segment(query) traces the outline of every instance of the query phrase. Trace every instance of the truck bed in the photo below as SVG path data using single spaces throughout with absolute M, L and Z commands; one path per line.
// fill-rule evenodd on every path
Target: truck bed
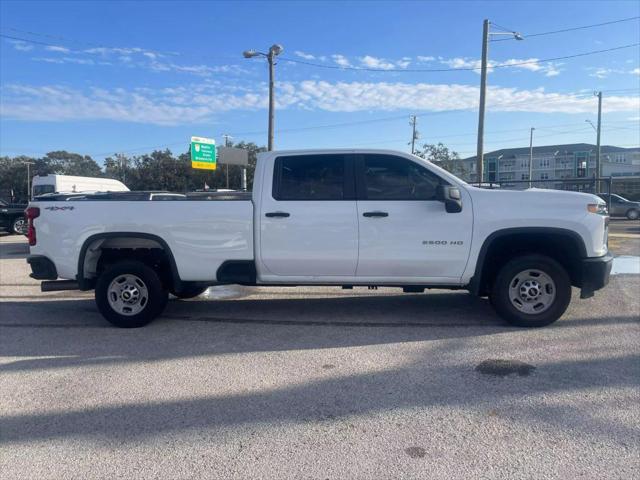
M 96 248 L 169 248 L 180 277 L 184 281 L 215 281 L 218 268 L 227 260 L 254 260 L 253 227 L 253 205 L 250 192 L 212 192 L 173 198 L 166 201 L 153 201 L 153 195 L 164 194 L 168 192 L 118 192 L 70 196 L 64 199 L 58 196 L 46 199 L 38 198 L 30 206 L 40 208 L 40 216 L 34 220 L 37 234 L 37 244 L 31 248 L 31 255 L 44 255 L 51 259 L 57 267 L 58 277 L 66 279 L 76 279 L 80 264 L 84 264 L 83 257 Z M 130 240 L 114 239 L 124 232 Z M 89 263 L 87 274 L 96 266 Z

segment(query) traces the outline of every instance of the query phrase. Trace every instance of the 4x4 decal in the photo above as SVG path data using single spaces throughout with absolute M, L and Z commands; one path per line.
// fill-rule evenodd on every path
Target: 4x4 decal
M 47 210 L 54 211 L 74 210 L 75 207 L 73 206 L 61 206 L 63 207 L 57 206 L 49 206 L 44 208 Z

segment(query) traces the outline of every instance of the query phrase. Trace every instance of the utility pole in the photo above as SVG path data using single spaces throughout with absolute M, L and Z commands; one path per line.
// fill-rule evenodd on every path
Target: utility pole
M 485 19 L 483 23 L 482 51 L 481 64 L 481 74 L 478 127 L 476 166 L 477 179 L 479 186 L 483 180 L 483 158 L 484 154 L 483 150 L 485 109 L 486 95 L 487 67 L 489 35 L 489 27 L 490 23 L 488 19 Z
M 411 150 L 411 154 L 415 154 L 415 140 L 417 139 L 416 124 L 417 118 L 415 115 L 411 115 L 410 118 L 410 125 L 412 125 L 412 131 Z
M 272 151 L 274 147 L 274 113 L 275 107 L 274 84 L 274 77 L 275 73 L 274 68 L 274 60 L 275 56 L 272 49 L 270 49 L 267 59 L 269 64 L 269 99 L 268 134 L 268 151 Z
M 529 188 L 533 187 L 532 186 L 532 182 L 533 160 L 533 133 L 535 129 L 534 127 L 531 127 L 530 132 L 530 144 L 529 161 L 528 176 L 529 184 Z
M 267 59 L 269 67 L 269 106 L 268 129 L 268 150 L 273 151 L 274 123 L 275 100 L 274 91 L 274 72 L 275 58 L 283 52 L 283 48 L 282 45 L 274 44 L 269 49 L 268 53 L 259 52 L 254 50 L 247 50 L 243 52 L 243 56 L 248 59 L 262 56 Z
M 27 168 L 27 197 L 28 201 L 31 201 L 31 188 L 30 184 L 31 182 L 30 169 L 30 165 L 34 165 L 36 163 L 32 162 L 25 161 L 24 164 L 26 164 Z
M 120 167 L 121 173 L 122 181 L 126 186 L 126 173 L 127 161 L 123 154 L 120 159 Z
M 514 39 L 520 41 L 524 39 L 522 35 L 515 31 L 490 32 L 490 21 L 486 18 L 483 22 L 482 50 L 481 63 L 481 78 L 480 89 L 479 112 L 478 131 L 477 142 L 476 169 L 479 185 L 483 180 L 483 170 L 484 150 L 483 152 L 485 109 L 487 81 L 488 51 L 488 44 L 491 35 L 497 35 L 510 36 Z
M 598 98 L 598 106 L 597 129 L 597 134 L 596 157 L 596 178 L 599 179 L 601 175 L 601 121 L 602 99 L 602 91 L 600 91 L 596 94 Z M 600 181 L 596 180 L 596 187 L 599 193 L 600 187 L 599 182 Z
M 226 189 L 229 189 L 229 165 L 225 163 L 226 177 Z M 223 134 L 225 135 L 222 135 L 225 141 L 225 147 L 229 147 L 229 138 L 234 138 L 227 134 Z

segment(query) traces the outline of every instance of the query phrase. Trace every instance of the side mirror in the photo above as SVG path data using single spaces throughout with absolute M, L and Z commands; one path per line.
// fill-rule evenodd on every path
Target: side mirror
M 462 211 L 462 205 L 461 194 L 459 188 L 451 186 L 438 185 L 436 189 L 436 199 L 444 203 L 445 205 L 445 209 L 447 213 L 458 213 Z

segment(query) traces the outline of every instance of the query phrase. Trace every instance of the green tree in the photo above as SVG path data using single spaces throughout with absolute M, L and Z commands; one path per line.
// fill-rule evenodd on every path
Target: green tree
M 98 177 L 102 176 L 102 171 L 100 167 L 91 157 L 65 151 L 54 151 L 48 153 L 41 159 L 36 162 L 36 170 L 40 176 L 50 173 L 68 175 L 84 176 L 89 177 Z
M 467 175 L 467 171 L 457 152 L 451 150 L 442 143 L 436 144 L 425 144 L 416 150 L 415 154 L 430 161 L 453 174 L 459 177 L 463 177 Z
M 30 162 L 35 163 L 36 159 L 24 156 L 20 156 L 12 158 L 7 156 L 0 157 L 0 198 L 10 202 L 22 203 L 27 201 L 28 197 L 27 178 L 27 166 L 24 162 Z M 31 165 L 31 175 L 33 175 L 33 167 L 36 165 Z

